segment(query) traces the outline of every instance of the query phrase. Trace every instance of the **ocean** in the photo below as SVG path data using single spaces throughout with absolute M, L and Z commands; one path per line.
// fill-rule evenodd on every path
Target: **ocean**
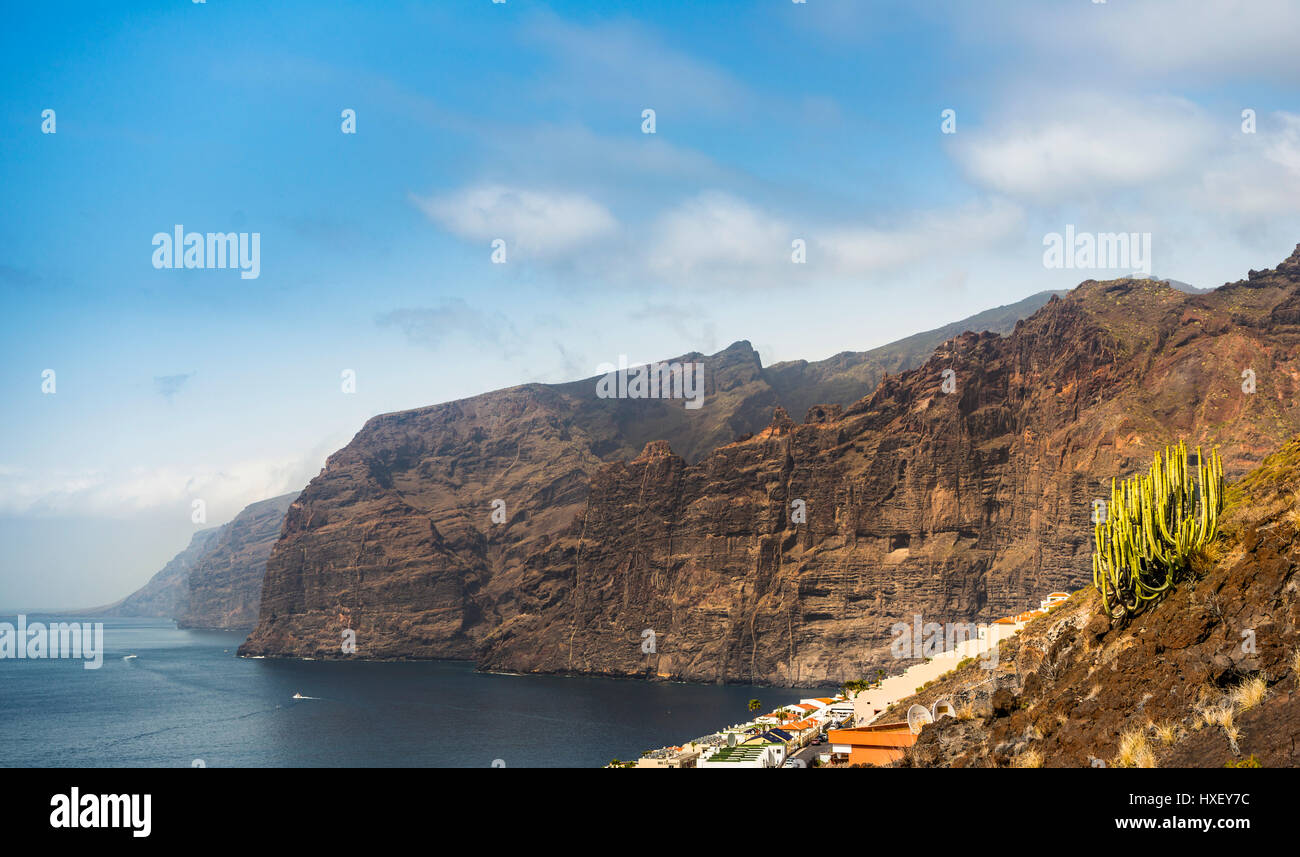
M 102 668 L 89 671 L 74 659 L 0 660 L 0 767 L 397 767 L 595 767 L 670 743 L 676 744 L 749 718 L 747 701 L 758 697 L 767 711 L 825 690 L 661 683 L 630 680 L 484 674 L 459 661 L 380 663 L 239 658 L 235 654 L 243 633 L 184 631 L 167 620 L 77 618 L 104 622 L 105 650 Z M 53 617 L 31 615 L 27 621 L 50 621 Z

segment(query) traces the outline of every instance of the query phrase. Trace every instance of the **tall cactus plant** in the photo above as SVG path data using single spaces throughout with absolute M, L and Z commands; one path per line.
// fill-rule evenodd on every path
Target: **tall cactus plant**
M 1195 483 L 1189 470 L 1187 448 L 1181 440 L 1177 446 L 1155 454 L 1151 470 L 1117 484 L 1112 478 L 1112 497 L 1104 520 L 1096 522 L 1093 560 L 1094 586 L 1100 591 L 1106 612 L 1114 620 L 1136 613 L 1168 591 L 1188 566 L 1190 554 L 1213 539 L 1223 505 L 1222 462 L 1216 447 L 1207 461 L 1197 447 Z

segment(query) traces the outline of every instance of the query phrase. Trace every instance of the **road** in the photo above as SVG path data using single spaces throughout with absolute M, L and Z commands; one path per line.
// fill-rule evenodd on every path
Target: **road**
M 790 758 L 802 761 L 806 767 L 812 767 L 812 763 L 815 756 L 822 752 L 829 752 L 830 745 L 827 741 L 819 745 L 810 745 L 792 754 Z

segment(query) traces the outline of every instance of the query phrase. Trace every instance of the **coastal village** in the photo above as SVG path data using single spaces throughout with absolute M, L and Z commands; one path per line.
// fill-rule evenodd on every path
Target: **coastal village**
M 896 675 L 874 681 L 850 682 L 839 695 L 806 698 L 679 745 L 649 750 L 633 761 L 614 760 L 608 767 L 665 768 L 769 768 L 842 767 L 889 764 L 902 758 L 926 722 L 958 714 L 951 702 L 937 701 L 929 711 L 917 712 L 906 721 L 877 722 L 891 706 L 973 658 L 994 656 L 998 645 L 1069 597 L 1069 592 L 1051 592 L 1036 608 L 975 627 L 976 633 L 968 639 L 948 640 L 940 651 Z M 750 703 L 756 711 L 758 699 Z

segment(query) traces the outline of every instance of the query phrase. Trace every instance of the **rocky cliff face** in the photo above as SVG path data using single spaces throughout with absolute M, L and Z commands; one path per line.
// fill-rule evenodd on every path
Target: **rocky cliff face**
M 801 424 L 771 407 L 781 399 L 759 365 L 734 348 L 723 354 L 737 366 L 712 370 L 712 395 L 701 412 L 630 412 L 593 399 L 590 386 L 527 388 L 373 420 L 294 504 L 270 562 L 259 624 L 243 653 L 337 655 L 342 628 L 357 631 L 359 656 L 478 657 L 485 668 L 801 684 L 857 678 L 888 662 L 888 628 L 916 613 L 940 622 L 996 618 L 1053 589 L 1079 586 L 1087 577 L 1091 500 L 1108 495 L 1109 478 L 1146 465 L 1153 450 L 1179 437 L 1221 445 L 1230 475 L 1240 475 L 1300 427 L 1300 250 L 1280 267 L 1202 295 L 1189 295 L 1152 280 L 1089 281 L 1017 324 L 1010 336 L 966 333 L 942 345 L 922 366 L 887 378 L 856 403 L 825 396 L 853 367 L 804 390 L 812 406 Z M 489 523 L 493 498 L 506 501 L 506 523 Z M 1250 369 L 1257 392 L 1243 393 L 1243 371 Z M 760 411 L 767 425 L 747 437 Z
M 172 559 L 142 588 L 114 605 L 84 612 L 88 615 L 165 618 L 175 619 L 181 628 L 218 629 L 247 629 L 255 625 L 267 560 L 279 536 L 286 511 L 295 493 L 251 504 L 230 522 L 195 533 L 188 547 Z
M 1001 645 L 997 670 L 991 673 L 975 664 L 959 669 L 881 715 L 882 723 L 903 718 L 910 704 L 932 705 L 941 698 L 952 702 L 961 715 L 926 726 L 904 764 L 920 766 L 994 767 L 1029 763 L 1050 766 L 1128 765 L 1170 767 L 1216 767 L 1253 761 L 1264 767 L 1295 767 L 1300 757 L 1300 591 L 1300 438 L 1295 438 L 1230 490 L 1218 542 L 1193 561 L 1194 576 L 1129 623 L 1111 624 L 1101 613 L 1100 599 L 1091 586 Z
M 293 493 L 251 504 L 220 529 L 191 569 L 188 578 L 188 597 L 174 616 L 181 628 L 218 629 L 247 629 L 255 625 L 267 559 L 280 535 L 282 523 L 290 504 L 298 495 Z
M 88 615 L 123 617 L 173 618 L 183 611 L 189 600 L 189 578 L 190 572 L 207 551 L 223 528 L 213 527 L 195 533 L 186 549 L 176 555 L 141 588 L 124 599 L 111 606 L 85 611 Z
M 1300 250 L 1278 269 L 1203 295 L 1188 295 L 1151 280 L 1088 281 L 1018 325 L 1012 335 L 964 334 L 943 346 L 920 368 L 887 379 L 868 397 L 840 413 L 814 408 L 800 426 L 779 411 L 769 428 L 691 465 L 656 443 L 633 462 L 609 465 L 594 477 L 591 498 L 572 528 L 530 562 L 546 586 L 488 638 L 482 660 L 487 668 L 661 676 L 699 680 L 752 680 L 791 684 L 838 681 L 893 667 L 887 648 L 889 626 L 919 613 L 925 622 L 991 621 L 1057 589 L 1077 588 L 1090 578 L 1091 501 L 1109 496 L 1109 478 L 1146 466 L 1154 450 L 1178 438 L 1222 448 L 1229 476 L 1242 474 L 1300 427 L 1300 329 L 1292 319 L 1300 296 Z M 656 652 L 641 650 L 644 631 L 655 631 Z M 1242 391 L 1246 369 L 1255 377 L 1255 393 Z M 795 521 L 796 500 L 807 520 Z
M 647 442 L 666 438 L 691 461 L 764 426 L 781 402 L 854 401 L 871 390 L 885 373 L 915 365 L 939 342 L 968 325 L 961 322 L 866 352 L 846 352 L 821 362 L 794 361 L 764 368 L 748 343 L 740 342 L 710 357 L 694 354 L 677 359 L 705 363 L 705 406 L 691 411 L 679 400 L 597 399 L 594 379 L 560 385 L 527 385 L 441 405 L 373 418 L 347 447 L 337 453 L 289 511 L 285 533 L 270 562 L 259 624 L 242 651 L 249 654 L 337 654 L 343 629 L 357 631 L 360 657 L 477 657 L 485 636 L 519 611 L 520 592 L 530 591 L 529 600 L 550 583 L 536 580 L 528 561 L 570 525 L 586 502 L 592 477 L 606 462 L 634 458 Z M 967 320 L 980 329 L 1007 330 L 1053 296 L 1045 292 Z

